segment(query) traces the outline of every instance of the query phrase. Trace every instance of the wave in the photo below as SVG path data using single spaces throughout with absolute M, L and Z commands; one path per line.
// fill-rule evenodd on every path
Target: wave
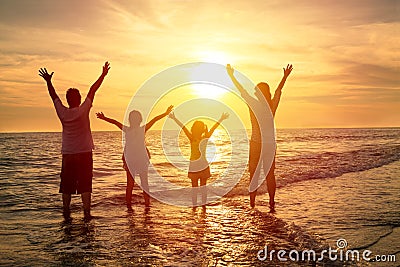
M 276 173 L 279 179 L 278 186 L 283 186 L 295 182 L 312 179 L 329 178 L 337 177 L 349 172 L 357 172 L 379 167 L 400 160 L 400 145 L 396 144 L 385 144 L 387 145 L 373 146 L 367 146 L 361 149 L 343 152 L 332 152 L 312 153 L 287 159 L 278 160 L 277 165 Z
M 331 152 L 313 153 L 287 158 L 277 156 L 277 162 L 275 171 L 277 186 L 279 188 L 298 182 L 315 179 L 320 179 L 335 178 L 347 173 L 358 172 L 380 167 L 391 163 L 400 160 L 400 145 L 396 144 L 387 144 L 383 146 L 367 146 L 361 149 L 344 152 Z M 227 196 L 237 196 L 248 195 L 248 187 L 250 179 L 248 172 L 246 172 L 240 181 Z M 259 194 L 267 193 L 267 187 L 265 181 L 258 190 Z

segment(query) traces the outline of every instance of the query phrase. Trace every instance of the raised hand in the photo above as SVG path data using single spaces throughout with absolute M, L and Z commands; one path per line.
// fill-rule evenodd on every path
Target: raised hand
M 224 114 L 223 112 L 220 118 L 220 121 L 222 121 L 228 118 L 229 118 L 229 113 L 224 112 Z
M 107 75 L 109 70 L 110 70 L 110 66 L 109 62 L 105 62 L 104 67 L 103 65 L 102 75 L 105 76 Z
M 175 112 L 170 112 L 169 114 L 169 118 L 173 119 L 174 121 L 176 118 L 176 117 L 174 113 Z
M 102 113 L 104 112 L 100 112 L 96 113 L 97 118 L 104 120 L 105 120 L 106 116 Z
M 51 82 L 52 77 L 54 73 L 53 71 L 50 75 L 48 72 L 46 68 L 41 68 L 39 71 L 39 76 L 40 76 L 47 82 Z
M 94 82 L 92 86 L 91 86 L 89 91 L 87 97 L 93 101 L 95 94 L 101 85 L 106 75 L 107 75 L 110 68 L 109 65 L 111 65 L 107 62 L 106 61 L 103 67 L 102 72 L 102 73 L 98 79 Z
M 234 70 L 231 66 L 230 64 L 227 64 L 226 68 L 229 76 L 233 76 Z
M 286 68 L 283 68 L 285 78 L 286 77 L 288 77 L 291 72 L 293 69 L 293 68 L 292 64 L 288 64 Z
M 165 113 L 165 114 L 169 115 L 167 114 L 170 114 L 174 107 L 173 105 L 170 105 L 167 109 Z

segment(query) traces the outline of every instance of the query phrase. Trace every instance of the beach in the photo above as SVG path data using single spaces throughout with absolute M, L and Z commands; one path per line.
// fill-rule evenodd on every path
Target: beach
M 262 261 L 256 255 L 268 245 L 268 250 L 299 250 L 312 249 L 320 251 L 330 246 L 335 249 L 337 239 L 346 239 L 348 249 L 371 250 L 374 255 L 394 255 L 399 258 L 400 184 L 400 128 L 385 128 L 381 129 L 278 129 L 276 213 L 269 213 L 265 183 L 260 187 L 255 210 L 250 208 L 247 192 L 248 173 L 228 195 L 202 208 L 178 207 L 153 200 L 149 209 L 144 206 L 141 190 L 136 186 L 134 190 L 133 211 L 127 211 L 125 204 L 125 191 L 126 179 L 121 160 L 121 132 L 93 132 L 95 142 L 92 211 L 95 218 L 88 223 L 84 223 L 79 195 L 72 198 L 72 223 L 62 222 L 61 197 L 58 191 L 59 182 L 61 133 L 0 133 L 1 147 L 0 265 L 7 266 L 226 266 L 378 266 L 396 266 L 396 262 L 331 262 L 326 259 L 315 262 L 280 261 L 276 257 Z M 164 161 L 157 139 L 160 133 L 152 130 L 147 137 L 148 146 L 152 157 L 151 161 L 155 168 L 172 182 L 184 186 L 190 183 L 182 170 L 176 170 Z M 212 179 L 217 179 L 229 158 L 229 143 L 222 140 L 215 143 L 222 156 L 211 164 Z

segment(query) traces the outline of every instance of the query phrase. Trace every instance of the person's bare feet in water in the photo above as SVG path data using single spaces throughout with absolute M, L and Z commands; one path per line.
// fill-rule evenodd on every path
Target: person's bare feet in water
M 250 192 L 250 204 L 251 208 L 254 208 L 255 206 L 255 200 L 257 192 L 258 191 L 253 191 L 255 192 Z
M 269 203 L 269 207 L 271 212 L 275 212 L 275 202 L 274 201 L 270 201 Z
M 84 222 L 89 222 L 92 218 L 93 220 L 93 216 L 90 214 L 90 210 L 84 210 Z
M 70 211 L 69 209 L 65 209 L 64 207 L 63 211 L 63 215 L 65 223 L 66 222 L 71 222 L 72 220 L 72 219 L 70 215 Z
M 150 206 L 150 197 L 145 191 L 144 194 L 145 206 L 148 207 Z

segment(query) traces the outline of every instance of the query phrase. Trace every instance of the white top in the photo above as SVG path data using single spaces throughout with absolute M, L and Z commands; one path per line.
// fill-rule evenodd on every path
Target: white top
M 90 126 L 89 113 L 92 106 L 92 102 L 90 98 L 86 98 L 84 102 L 78 107 L 72 108 L 68 108 L 64 106 L 59 98 L 54 99 L 54 105 L 58 116 L 62 124 L 62 154 L 74 154 L 78 153 L 91 152 L 94 147 Z
M 139 174 L 144 173 L 142 172 L 147 172 L 149 163 L 149 159 L 146 148 L 145 139 L 145 125 L 140 127 L 130 127 L 124 126 L 123 129 L 125 143 L 124 148 L 124 154 L 126 163 L 132 175 Z

